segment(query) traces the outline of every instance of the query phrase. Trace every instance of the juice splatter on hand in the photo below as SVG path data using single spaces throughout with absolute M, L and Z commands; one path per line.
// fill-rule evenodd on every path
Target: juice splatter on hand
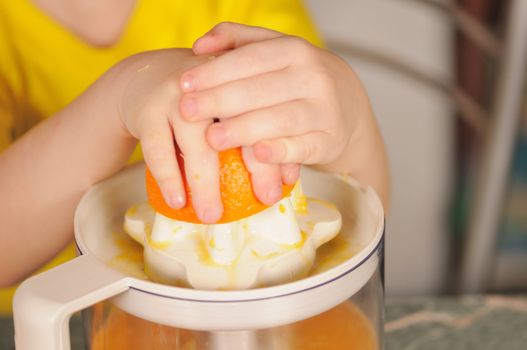
M 269 207 L 258 200 L 253 191 L 249 173 L 243 161 L 241 147 L 219 152 L 220 173 L 220 191 L 224 210 L 222 218 L 217 223 L 225 223 L 239 220 L 259 212 Z M 180 209 L 172 209 L 165 201 L 158 185 L 148 168 L 146 171 L 146 188 L 149 202 L 155 211 L 165 216 L 176 220 L 195 223 L 201 223 L 192 205 L 192 195 L 188 185 L 184 171 L 183 159 L 178 152 L 178 163 L 181 170 L 187 197 L 186 205 Z M 283 185 L 283 196 L 288 196 L 293 187 L 288 185 Z

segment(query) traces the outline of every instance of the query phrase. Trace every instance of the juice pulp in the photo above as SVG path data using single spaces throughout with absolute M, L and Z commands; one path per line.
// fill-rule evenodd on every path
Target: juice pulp
M 327 349 L 336 350 L 342 349 L 373 350 L 378 348 L 375 332 L 368 320 L 359 308 L 349 300 L 330 310 L 311 318 L 288 325 L 269 329 L 254 331 L 257 346 L 256 349 L 303 350 Z M 144 320 L 127 313 L 107 302 L 92 307 L 91 328 L 91 350 L 110 350 L 176 349 L 180 350 L 209 349 L 214 349 L 210 342 L 211 333 L 207 332 L 182 329 L 161 325 Z

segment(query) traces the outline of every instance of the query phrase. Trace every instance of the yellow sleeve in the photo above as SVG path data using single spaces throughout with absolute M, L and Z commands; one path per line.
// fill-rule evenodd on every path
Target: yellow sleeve
M 298 36 L 303 38 L 318 46 L 322 46 L 323 42 L 305 5 L 302 0 L 236 0 L 232 1 L 224 1 L 220 7 L 219 21 L 231 21 L 254 26 L 259 26 L 275 30 L 285 34 Z
M 0 76 L 0 153 L 4 151 L 9 145 L 12 141 L 13 117 L 13 109 L 12 111 L 9 95 L 9 91 L 5 85 L 4 80 L 2 76 Z
M 11 49 L 10 41 L 8 35 L 7 23 L 3 17 L 2 5 L 0 3 L 0 90 L 0 154 L 13 140 L 13 129 L 15 101 L 13 85 L 14 79 L 16 77 L 13 56 Z

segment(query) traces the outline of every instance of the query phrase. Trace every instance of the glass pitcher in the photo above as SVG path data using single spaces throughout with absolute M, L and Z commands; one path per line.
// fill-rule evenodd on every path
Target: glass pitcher
M 83 310 L 83 319 L 88 349 L 230 349 L 383 349 L 383 284 L 382 275 L 384 219 L 381 203 L 372 189 L 362 187 L 351 179 L 307 169 L 303 169 L 302 180 L 306 194 L 334 203 L 342 213 L 343 227 L 337 238 L 321 247 L 311 274 L 300 280 L 276 286 L 238 291 L 209 291 L 163 285 L 151 282 L 142 274 L 140 253 L 134 252 L 127 243 L 123 244 L 122 223 L 124 213 L 131 205 L 145 200 L 144 185 L 144 166 L 136 165 L 92 188 L 81 200 L 75 216 L 75 239 L 79 257 L 70 262 L 27 280 L 17 291 L 14 304 L 15 338 L 17 349 L 70 349 L 68 320 L 75 311 Z

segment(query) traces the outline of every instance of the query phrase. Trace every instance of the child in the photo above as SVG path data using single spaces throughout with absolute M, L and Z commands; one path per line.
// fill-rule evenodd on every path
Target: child
M 0 92 L 0 128 L 5 140 L 20 116 L 49 115 L 46 119 L 19 138 L 0 154 L 0 242 L 0 285 L 7 286 L 19 281 L 54 256 L 71 241 L 73 212 L 80 197 L 93 184 L 113 174 L 125 165 L 139 140 L 145 160 L 159 184 L 167 202 L 176 209 L 186 204 L 180 173 L 175 159 L 174 138 L 185 157 L 185 165 L 196 211 L 203 222 L 212 223 L 221 218 L 222 210 L 218 186 L 217 151 L 242 145 L 245 162 L 251 174 L 255 193 L 262 202 L 272 204 L 280 197 L 281 182 L 292 183 L 298 178 L 299 164 L 312 164 L 323 170 L 348 174 L 376 189 L 386 207 L 388 200 L 388 173 L 384 147 L 364 89 L 350 67 L 340 58 L 299 38 L 268 29 L 223 22 L 194 42 L 192 51 L 172 49 L 143 52 L 117 62 L 139 47 L 143 50 L 172 46 L 190 46 L 197 25 L 188 18 L 228 19 L 266 26 L 265 18 L 271 19 L 268 25 L 289 33 L 300 32 L 303 26 L 308 37 L 315 38 L 309 21 L 297 1 L 195 1 L 182 14 L 173 2 L 159 0 L 157 9 L 154 2 L 127 0 L 113 2 L 93 1 L 83 13 L 80 6 L 86 2 L 71 1 L 67 8 L 49 0 L 11 2 L 0 1 L 1 24 L 0 35 L 2 63 L 0 78 L 4 83 Z M 57 110 L 44 108 L 57 95 L 49 94 L 50 80 L 76 82 L 69 74 L 82 74 L 84 68 L 96 76 L 90 61 L 91 56 L 114 65 L 79 96 L 73 99 L 82 86 L 62 86 L 73 92 L 64 99 L 73 101 Z M 182 20 L 172 22 L 178 33 L 190 33 L 177 43 L 166 45 L 162 21 L 172 16 Z M 35 20 L 15 31 L 17 10 Z M 41 35 L 60 38 L 62 45 L 36 40 Z M 41 63 L 55 59 L 51 73 Z M 210 14 L 223 12 L 218 18 Z M 40 25 L 43 30 L 30 30 Z M 229 11 L 239 14 L 228 17 Z

